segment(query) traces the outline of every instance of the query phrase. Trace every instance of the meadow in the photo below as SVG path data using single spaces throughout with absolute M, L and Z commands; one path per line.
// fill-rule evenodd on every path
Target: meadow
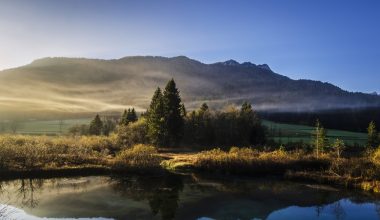
M 13 133 L 9 125 L 11 123 L 16 123 L 17 128 L 16 129 L 16 134 L 33 135 L 59 135 L 68 133 L 70 128 L 76 125 L 89 124 L 92 118 L 79 118 L 75 119 L 51 120 L 25 120 L 13 122 L 2 122 L 4 128 L 0 132 L 1 133 Z
M 314 131 L 315 133 L 315 128 L 311 126 L 292 124 L 279 123 L 266 120 L 262 120 L 262 124 L 268 128 L 268 138 L 273 140 L 278 143 L 286 144 L 291 142 L 295 143 L 296 142 L 302 142 L 309 145 L 312 141 L 312 136 Z M 364 146 L 367 141 L 367 134 L 365 133 L 354 132 L 339 130 L 331 129 L 327 129 L 327 137 L 332 144 L 336 139 L 340 139 L 344 141 L 346 145 L 355 146 Z

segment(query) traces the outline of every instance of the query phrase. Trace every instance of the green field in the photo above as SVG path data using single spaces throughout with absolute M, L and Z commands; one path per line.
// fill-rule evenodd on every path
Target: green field
M 55 135 L 64 134 L 68 132 L 69 128 L 75 125 L 85 124 L 89 124 L 92 118 L 82 118 L 78 119 L 55 120 L 30 120 L 26 121 L 8 122 L 4 122 L 4 127 L 0 133 L 13 133 L 12 129 L 10 128 L 12 123 L 16 123 L 15 133 L 19 134 L 40 135 Z
M 263 124 L 268 128 L 268 133 L 269 138 L 281 143 L 298 142 L 311 143 L 313 133 L 315 128 L 310 126 L 299 125 L 291 124 L 286 124 L 273 122 L 271 121 L 263 120 Z M 341 130 L 327 129 L 327 136 L 331 144 L 337 138 L 341 139 L 348 145 L 365 145 L 367 141 L 367 133 L 362 133 L 346 131 Z

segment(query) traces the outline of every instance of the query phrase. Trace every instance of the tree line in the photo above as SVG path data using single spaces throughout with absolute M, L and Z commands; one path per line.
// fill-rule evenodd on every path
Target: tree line
M 122 114 L 120 119 L 102 118 L 97 114 L 88 127 L 88 134 L 93 135 L 107 135 L 114 131 L 122 145 L 131 145 L 140 143 L 147 144 L 151 144 L 160 147 L 170 147 L 182 145 L 191 146 L 247 146 L 262 145 L 266 143 L 266 131 L 257 112 L 253 109 L 251 104 L 247 102 L 243 103 L 240 108 L 233 106 L 229 106 L 225 109 L 221 111 L 211 110 L 207 103 L 203 103 L 198 109 L 187 112 L 175 82 L 172 78 L 166 85 L 163 91 L 159 86 L 154 92 L 148 109 L 138 117 L 134 108 L 127 109 Z M 317 120 L 313 136 L 312 145 L 317 155 L 321 154 L 328 150 L 335 149 L 339 155 L 345 147 L 344 141 L 337 139 L 332 143 L 329 143 L 327 136 L 327 130 L 322 126 L 321 122 Z M 368 136 L 368 142 L 366 146 L 376 148 L 380 143 L 379 134 L 376 129 L 375 123 L 371 122 L 367 128 Z
M 228 146 L 232 145 L 241 146 L 247 146 L 261 144 L 265 143 L 265 129 L 262 125 L 259 116 L 249 103 L 245 102 L 240 109 L 232 106 L 223 111 L 212 111 L 205 102 L 199 108 L 188 113 L 181 99 L 180 93 L 173 78 L 166 85 L 163 91 L 160 87 L 155 90 L 148 109 L 138 117 L 134 108 L 130 109 L 124 111 L 119 121 L 113 126 L 109 126 L 105 129 L 105 118 L 102 120 L 98 114 L 91 122 L 88 130 L 90 135 L 108 135 L 109 131 L 108 127 L 113 127 L 121 143 L 127 145 L 132 145 L 138 143 L 147 143 L 162 147 L 172 147 L 182 145 L 217 146 Z

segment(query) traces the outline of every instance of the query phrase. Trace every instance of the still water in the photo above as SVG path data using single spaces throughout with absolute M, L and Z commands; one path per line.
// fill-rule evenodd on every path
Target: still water
M 0 219 L 28 219 L 32 220 L 47 219 L 152 219 L 277 219 L 380 219 L 380 199 L 371 194 L 367 194 L 318 185 L 291 182 L 268 178 L 264 179 L 236 178 L 213 178 L 196 175 L 167 174 L 162 176 L 100 176 L 46 179 L 23 179 L 0 182 Z

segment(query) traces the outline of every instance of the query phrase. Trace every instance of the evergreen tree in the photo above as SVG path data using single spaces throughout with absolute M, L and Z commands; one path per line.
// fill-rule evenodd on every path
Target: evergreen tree
M 368 135 L 368 141 L 367 146 L 370 147 L 374 148 L 378 146 L 379 143 L 377 142 L 379 141 L 378 138 L 378 134 L 377 132 L 375 123 L 372 121 L 371 121 L 367 129 Z
M 345 149 L 345 145 L 343 140 L 339 139 L 336 139 L 333 145 L 333 147 L 336 152 L 338 159 L 340 159 L 342 151 Z
M 136 122 L 138 118 L 137 119 L 137 115 L 134 108 L 130 109 L 129 107 L 126 111 L 125 109 L 124 112 L 121 117 L 120 123 L 118 124 L 126 126 L 131 122 Z
M 185 118 L 187 114 L 187 111 L 184 104 L 182 102 L 181 104 L 181 114 L 182 118 Z
M 163 96 L 160 88 L 158 87 L 155 92 L 153 96 L 147 113 L 148 129 L 148 135 L 152 143 L 153 144 L 157 146 L 162 146 L 165 144 L 165 140 L 167 136 L 167 132 L 165 120 L 165 111 L 164 107 Z
M 124 126 L 128 125 L 128 119 L 127 118 L 128 114 L 127 110 L 124 110 L 124 111 L 121 117 L 119 125 L 120 124 L 121 125 L 126 125 Z
M 89 134 L 92 135 L 101 135 L 102 130 L 103 126 L 103 124 L 98 114 L 97 114 L 93 120 L 91 121 L 89 129 Z
M 318 119 L 316 122 L 315 132 L 314 135 L 315 135 L 314 140 L 314 146 L 316 151 L 317 157 L 318 158 L 320 154 L 321 152 L 322 154 L 324 150 L 327 145 L 326 132 L 326 130 L 324 129 Z
M 134 108 L 130 109 L 128 109 L 127 118 L 128 123 L 131 122 L 136 122 L 138 118 L 137 119 L 137 115 Z
M 242 105 L 240 112 L 239 119 L 240 123 L 239 127 L 240 133 L 240 140 L 241 140 L 243 144 L 260 144 L 264 142 L 265 140 L 265 134 L 263 129 L 261 125 L 261 121 L 256 113 L 253 109 L 250 103 L 246 102 L 245 101 Z
M 106 136 L 109 136 L 110 133 L 115 130 L 116 126 L 116 124 L 115 120 L 109 117 L 103 117 L 102 123 L 103 125 L 102 129 L 102 133 Z
M 165 115 L 165 119 L 167 130 L 167 138 L 164 142 L 170 146 L 178 144 L 181 139 L 183 135 L 183 130 L 184 120 L 181 113 L 182 111 L 180 94 L 173 79 L 171 79 L 167 84 L 164 91 L 163 95 L 163 99 Z
M 203 103 L 200 108 L 201 113 L 202 112 L 206 112 L 209 108 L 207 104 L 205 103 Z

